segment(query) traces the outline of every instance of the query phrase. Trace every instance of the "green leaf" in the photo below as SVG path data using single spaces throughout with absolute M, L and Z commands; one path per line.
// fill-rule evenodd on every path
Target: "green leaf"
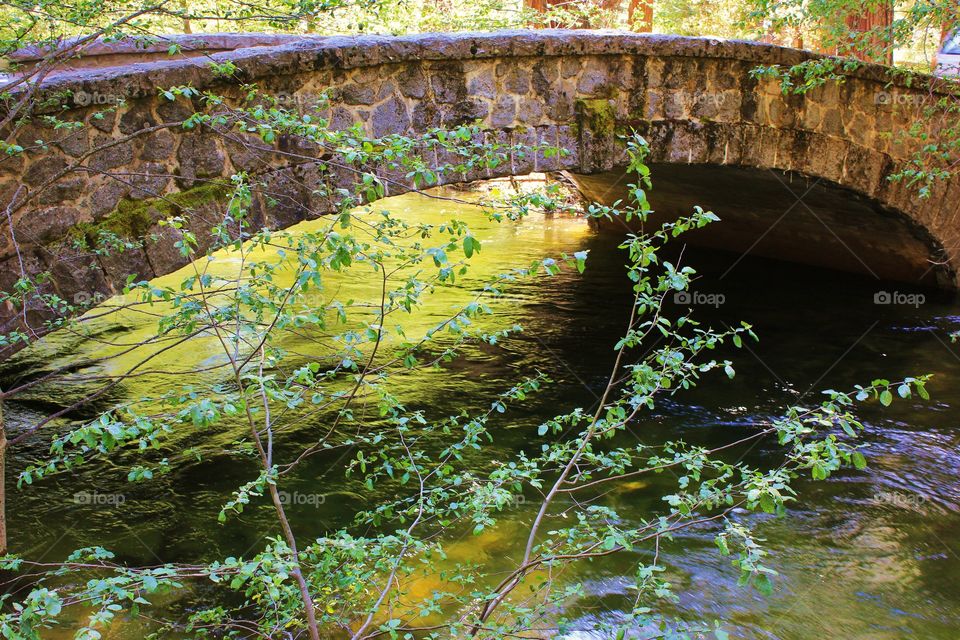
M 773 498 L 770 494 L 763 494 L 760 498 L 760 505 L 762 510 L 767 513 L 773 513 L 775 510 L 775 502 Z
M 463 247 L 464 253 L 467 258 L 471 258 L 475 252 L 480 252 L 481 244 L 477 239 L 470 235 L 466 235 L 463 240 Z
M 863 454 L 858 451 L 856 451 L 852 454 L 851 459 L 856 469 L 861 470 L 865 469 L 867 466 L 867 462 Z
M 879 398 L 880 403 L 884 406 L 889 406 L 892 402 L 893 397 L 891 392 L 887 389 L 886 389 L 880 393 Z
M 769 576 L 764 574 L 756 576 L 756 581 L 755 583 L 756 587 L 763 595 L 768 596 L 772 595 L 773 591 L 773 585 Z
M 579 251 L 574 253 L 574 258 L 576 262 L 576 267 L 579 273 L 583 273 L 585 269 L 585 262 L 588 255 L 588 251 Z

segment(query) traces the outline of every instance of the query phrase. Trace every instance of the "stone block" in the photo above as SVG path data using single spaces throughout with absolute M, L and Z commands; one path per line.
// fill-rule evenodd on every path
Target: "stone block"
M 372 132 L 375 137 L 381 137 L 388 134 L 406 134 L 410 126 L 411 121 L 405 104 L 398 97 L 391 97 L 373 109 L 371 121 Z
M 218 177 L 223 175 L 225 163 L 225 157 L 217 142 L 217 137 L 207 134 L 184 135 L 180 143 L 177 155 L 180 178 L 177 182 L 184 188 L 189 188 L 199 183 L 198 179 Z

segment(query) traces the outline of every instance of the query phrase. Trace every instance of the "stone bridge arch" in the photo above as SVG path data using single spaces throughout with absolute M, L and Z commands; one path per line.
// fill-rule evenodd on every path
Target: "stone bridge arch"
M 219 36 L 208 46 L 196 35 L 190 57 L 127 63 L 120 52 L 106 47 L 104 57 L 45 79 L 35 95 L 62 104 L 61 117 L 86 125 L 75 131 L 50 131 L 39 118 L 16 134 L 26 154 L 0 159 L 0 198 L 8 214 L 0 240 L 0 289 L 8 290 L 22 272 L 53 274 L 49 285 L 68 300 L 79 292 L 113 292 L 130 272 L 151 278 L 183 266 L 168 229 L 156 222 L 181 207 L 201 210 L 218 196 L 214 182 L 248 170 L 269 186 L 257 203 L 258 216 L 273 227 L 285 227 L 324 211 L 324 202 L 309 191 L 311 149 L 291 149 L 285 139 L 252 150 L 212 132 L 167 126 L 192 114 L 194 104 L 158 97 L 158 87 L 186 85 L 238 96 L 244 89 L 213 74 L 208 61 L 233 62 L 243 79 L 298 106 L 319 92 L 330 91 L 333 99 L 325 114 L 336 128 L 359 122 L 372 134 L 414 132 L 480 120 L 488 137 L 520 146 L 554 145 L 569 149 L 569 156 L 515 155 L 498 168 L 442 177 L 448 183 L 541 171 L 567 171 L 589 192 L 599 183 L 589 175 L 614 175 L 626 156 L 617 135 L 632 128 L 649 139 L 655 164 L 697 167 L 733 167 L 746 172 L 772 169 L 823 181 L 858 195 L 867 211 L 897 221 L 877 244 L 877 256 L 899 251 L 894 266 L 879 275 L 956 287 L 960 185 L 956 178 L 929 199 L 886 177 L 906 165 L 915 149 L 887 133 L 912 126 L 919 105 L 932 98 L 928 88 L 890 81 L 883 67 L 867 65 L 849 73 L 842 84 L 829 84 L 802 96 L 784 96 L 776 83 L 750 74 L 759 65 L 793 65 L 814 54 L 760 43 L 626 33 L 621 32 L 547 31 L 378 37 L 279 38 L 258 46 L 241 36 Z M 159 240 L 111 258 L 91 256 L 68 246 L 78 230 L 100 225 L 129 235 L 148 235 Z M 401 177 L 389 185 L 388 196 L 413 187 Z M 93 115 L 121 98 L 126 102 L 105 118 Z M 868 227 L 861 244 L 871 245 Z M 817 263 L 815 246 L 806 257 Z

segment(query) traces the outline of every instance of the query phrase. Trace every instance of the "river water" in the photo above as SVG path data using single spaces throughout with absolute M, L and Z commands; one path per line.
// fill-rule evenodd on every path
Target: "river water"
M 952 639 L 960 637 L 960 353 L 946 335 L 960 326 L 960 305 L 951 297 L 847 274 L 687 247 L 682 259 L 700 272 L 691 300 L 700 319 L 717 327 L 746 320 L 753 324 L 761 342 L 732 353 L 738 376 L 708 379 L 701 387 L 663 404 L 632 431 L 643 442 L 678 438 L 716 444 L 737 439 L 790 404 L 814 401 L 822 388 L 846 389 L 873 379 L 932 373 L 931 401 L 901 401 L 886 409 L 871 405 L 862 408 L 870 468 L 840 473 L 823 482 L 799 481 L 800 499 L 785 517 L 740 514 L 754 523 L 772 554 L 768 564 L 779 572 L 772 597 L 738 586 L 736 571 L 715 550 L 710 529 L 686 532 L 664 547 L 661 553 L 680 598 L 666 613 L 690 620 L 718 621 L 733 637 L 792 640 L 843 638 L 847 640 Z M 517 224 L 490 224 L 475 207 L 410 194 L 381 203 L 410 220 L 438 221 L 453 214 L 468 221 L 483 244 L 473 274 L 426 307 L 418 323 L 439 318 L 486 276 L 549 256 L 589 249 L 588 269 L 518 285 L 498 307 L 503 324 L 521 323 L 525 332 L 495 349 L 476 350 L 465 359 L 400 382 L 407 404 L 439 416 L 489 406 L 490 398 L 535 369 L 547 373 L 554 383 L 498 423 L 496 445 L 485 455 L 503 458 L 536 443 L 536 424 L 562 411 L 597 403 L 629 311 L 630 292 L 616 233 L 592 231 L 582 219 L 534 215 Z M 114 550 L 123 561 L 150 564 L 248 554 L 262 544 L 263 531 L 272 531 L 270 506 L 254 505 L 225 527 L 215 519 L 227 495 L 254 475 L 249 461 L 216 453 L 239 435 L 233 430 L 179 436 L 166 453 L 178 462 L 174 471 L 145 484 L 127 484 L 124 470 L 96 465 L 10 493 L 11 548 L 33 559 L 58 560 L 75 548 L 96 543 Z M 348 523 L 348 516 L 377 497 L 336 469 L 336 456 L 312 458 L 286 491 L 307 497 L 289 507 L 298 534 L 305 539 Z M 569 604 L 569 638 L 604 637 L 588 631 L 596 620 L 615 620 L 630 602 L 631 558 L 619 556 L 583 565 L 564 579 L 583 581 L 586 595 Z M 449 541 L 450 561 L 474 560 L 506 565 L 517 552 L 532 510 L 520 504 L 487 533 Z M 58 335 L 0 369 L 5 380 L 58 363 L 82 362 L 103 350 L 70 336 Z M 636 481 L 618 486 L 609 498 L 624 517 L 643 518 L 659 506 L 657 487 Z M 71 397 L 71 388 L 39 389 L 30 399 L 6 407 L 12 432 Z M 106 401 L 118 401 L 186 382 L 155 374 L 127 384 Z M 147 333 L 153 319 L 127 316 L 99 329 L 118 343 Z M 215 346 L 198 339 L 187 353 L 170 354 L 167 363 L 216 361 Z M 13 454 L 7 483 L 45 446 L 36 440 Z M 776 464 L 778 449 L 763 443 L 744 453 L 754 465 Z M 105 638 L 142 638 L 140 621 L 119 621 Z M 883 304 L 886 294 L 923 294 L 923 304 Z M 287 436 L 297 443 L 314 441 L 307 423 Z M 203 601 L 202 588 L 183 599 Z

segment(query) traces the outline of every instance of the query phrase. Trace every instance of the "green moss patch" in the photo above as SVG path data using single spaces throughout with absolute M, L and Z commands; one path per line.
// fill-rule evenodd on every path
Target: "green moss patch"
M 172 193 L 164 197 L 139 201 L 124 199 L 119 202 L 117 208 L 98 222 L 77 224 L 68 233 L 68 239 L 75 243 L 90 247 L 97 246 L 105 235 L 126 240 L 143 239 L 158 220 L 190 211 L 195 208 L 222 199 L 229 191 L 229 186 L 223 183 L 210 183 L 184 191 Z
M 614 106 L 610 100 L 602 98 L 594 99 L 581 99 L 576 100 L 576 106 L 578 117 L 578 124 L 586 128 L 597 137 L 610 137 L 614 135 L 616 127 L 616 116 Z

